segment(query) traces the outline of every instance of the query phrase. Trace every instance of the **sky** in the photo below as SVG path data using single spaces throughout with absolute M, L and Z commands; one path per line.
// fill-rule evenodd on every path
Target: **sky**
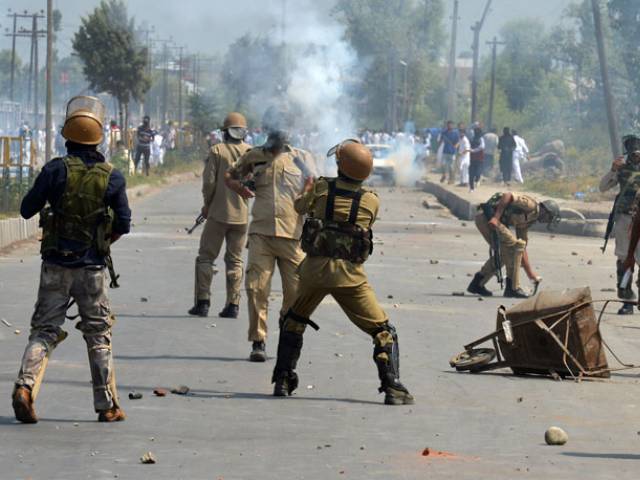
M 318 1 L 307 0 L 126 0 L 129 10 L 139 23 L 145 21 L 155 26 L 157 37 L 165 39 L 170 35 L 178 45 L 185 45 L 190 52 L 209 53 L 224 52 L 229 44 L 244 33 L 255 32 L 279 31 L 284 1 L 288 9 L 300 8 L 318 10 L 320 17 L 330 22 L 329 12 L 335 0 Z M 497 35 L 502 25 L 512 19 L 525 17 L 538 18 L 551 26 L 559 21 L 562 13 L 571 0 L 493 0 L 491 9 L 482 32 L 482 48 L 487 49 L 483 42 Z M 63 30 L 59 37 L 59 47 L 62 54 L 69 53 L 71 40 L 80 23 L 80 17 L 87 14 L 98 4 L 100 0 L 54 0 L 54 7 L 63 12 Z M 470 50 L 473 36 L 470 28 L 473 23 L 480 19 L 486 0 L 460 0 L 457 52 Z M 27 9 L 32 11 L 46 8 L 46 0 L 0 0 L 0 27 L 2 31 L 11 27 L 11 20 L 3 15 L 10 8 L 20 11 Z M 447 9 L 446 28 L 449 33 L 454 0 L 444 0 Z M 28 38 L 19 39 L 19 49 L 23 57 L 28 57 Z M 0 49 L 11 47 L 10 38 L 2 35 L 0 39 Z

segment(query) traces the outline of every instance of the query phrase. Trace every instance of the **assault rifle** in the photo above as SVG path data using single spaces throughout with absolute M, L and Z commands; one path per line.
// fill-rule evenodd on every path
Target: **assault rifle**
M 195 221 L 194 225 L 191 227 L 185 227 L 185 229 L 190 236 L 201 224 L 205 222 L 206 218 L 201 214 L 199 214 Z
M 618 202 L 620 196 L 620 192 L 616 197 L 608 218 L 608 221 L 604 238 L 604 244 L 601 248 L 602 253 L 604 254 L 606 250 L 609 238 L 612 232 L 614 226 L 615 220 L 615 215 Z
M 493 260 L 497 280 L 502 289 L 504 286 L 504 280 L 502 272 L 502 262 L 500 248 L 500 241 L 498 233 L 495 229 L 489 227 L 491 231 L 490 255 Z M 495 213 L 493 208 L 488 203 L 484 203 L 480 206 L 487 221 L 491 220 Z

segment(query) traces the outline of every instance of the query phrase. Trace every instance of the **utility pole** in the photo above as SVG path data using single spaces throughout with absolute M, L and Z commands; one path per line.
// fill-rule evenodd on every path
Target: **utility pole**
M 49 162 L 51 158 L 53 137 L 52 130 L 52 100 L 53 90 L 52 86 L 53 64 L 53 38 L 54 34 L 53 29 L 53 0 L 47 0 L 47 46 L 46 69 L 46 102 L 45 119 L 46 137 L 45 158 L 45 162 Z
M 473 44 L 472 46 L 473 52 L 472 81 L 471 88 L 472 92 L 471 105 L 471 123 L 477 121 L 477 98 L 478 76 L 479 51 L 480 47 L 480 32 L 482 28 L 491 4 L 492 0 L 487 0 L 481 19 L 477 22 L 471 28 L 474 34 Z
M 492 47 L 492 53 L 491 76 L 490 96 L 489 103 L 489 110 L 486 129 L 489 130 L 493 127 L 493 113 L 495 94 L 496 71 L 497 49 L 497 45 L 504 45 L 506 42 L 501 42 L 497 40 L 497 37 L 494 37 L 493 41 L 489 42 L 485 42 Z
M 10 101 L 13 102 L 14 100 L 14 93 L 15 71 L 15 66 L 16 44 L 16 39 L 17 19 L 18 15 L 15 13 L 7 15 L 10 17 L 13 17 L 13 28 L 11 36 L 12 36 L 12 42 L 11 63 L 10 86 Z
M 614 100 L 612 95 L 608 71 L 607 60 L 602 25 L 601 13 L 599 0 L 591 0 L 598 54 L 601 72 L 608 122 L 609 132 L 611 147 L 614 158 L 620 157 L 620 151 L 617 121 L 614 112 Z
M 458 14 L 459 0 L 454 0 L 454 7 L 452 19 L 451 44 L 450 49 L 448 72 L 447 89 L 447 120 L 452 119 L 455 113 L 455 107 L 456 93 L 455 89 L 456 71 L 456 44 L 457 28 Z

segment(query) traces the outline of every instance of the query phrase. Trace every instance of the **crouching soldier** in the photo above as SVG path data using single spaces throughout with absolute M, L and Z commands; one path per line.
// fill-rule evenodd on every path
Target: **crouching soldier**
M 503 263 L 506 267 L 506 284 L 504 292 L 504 296 L 508 298 L 527 298 L 528 296 L 520 287 L 519 271 L 522 266 L 530 280 L 538 284 L 541 279 L 534 271 L 531 265 L 526 248 L 528 241 L 528 229 L 536 222 L 551 224 L 560 221 L 560 211 L 556 202 L 552 200 L 539 202 L 529 196 L 516 193 L 495 193 L 486 203 L 480 205 L 475 220 L 476 226 L 491 249 L 491 255 L 482 268 L 474 277 L 466 290 L 470 293 L 485 296 L 493 295 L 485 286 L 494 275 L 499 275 Z M 509 228 L 515 228 L 515 235 Z M 495 259 L 498 252 L 500 260 Z
M 106 268 L 110 261 L 109 246 L 122 235 L 129 232 L 131 212 L 128 205 L 124 176 L 107 162 L 97 148 L 103 139 L 104 107 L 97 98 L 89 97 L 75 97 L 69 102 L 62 134 L 66 141 L 67 155 L 63 158 L 56 158 L 45 165 L 22 202 L 21 215 L 28 219 L 40 211 L 43 236 L 41 248 L 42 262 L 37 303 L 31 321 L 31 332 L 13 393 L 13 406 L 16 419 L 24 423 L 36 423 L 38 419 L 35 412 L 34 405 L 50 356 L 56 347 L 68 334 L 62 329 L 72 298 L 77 305 L 81 319 L 76 326 L 82 333 L 87 346 L 93 389 L 94 407 L 100 422 L 124 421 L 125 415 L 120 407 L 116 387 L 111 347 L 111 330 L 113 321 L 107 296 Z M 112 274 L 112 284 L 116 280 Z
M 376 195 L 362 187 L 362 183 L 371 173 L 373 163 L 371 151 L 356 141 L 348 140 L 329 150 L 328 156 L 336 155 L 338 167 L 338 178 L 321 178 L 306 187 L 304 194 L 294 202 L 297 213 L 308 215 L 302 234 L 302 248 L 308 254 L 299 268 L 300 281 L 297 299 L 284 316 L 280 329 L 277 361 L 273 374 L 274 396 L 290 396 L 299 384 L 295 371 L 303 343 L 303 334 L 307 325 L 318 328 L 310 317 L 326 295 L 332 295 L 352 322 L 372 338 L 374 345 L 373 359 L 377 367 L 381 385 L 379 391 L 385 393 L 385 405 L 413 404 L 413 398 L 399 379 L 399 354 L 396 330 L 389 322 L 386 313 L 382 310 L 368 281 L 363 264 L 372 252 L 372 227 L 379 209 L 379 201 Z

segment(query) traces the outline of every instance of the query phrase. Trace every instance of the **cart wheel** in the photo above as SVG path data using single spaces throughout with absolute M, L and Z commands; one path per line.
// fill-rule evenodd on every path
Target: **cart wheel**
M 495 358 L 496 354 L 495 349 L 483 348 L 473 349 L 465 351 L 451 358 L 450 365 L 460 371 L 472 370 L 478 367 L 488 364 Z

